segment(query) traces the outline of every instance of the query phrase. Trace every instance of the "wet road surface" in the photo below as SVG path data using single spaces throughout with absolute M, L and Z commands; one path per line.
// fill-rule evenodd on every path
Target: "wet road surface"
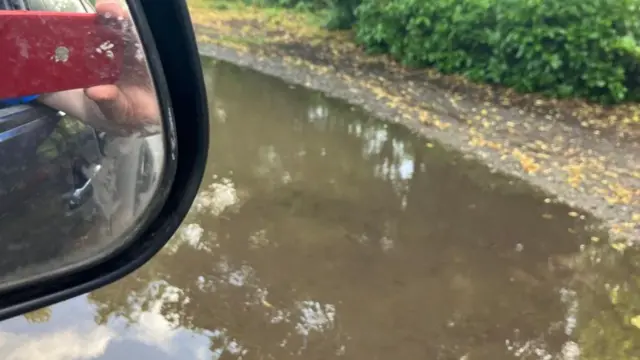
M 640 358 L 640 254 L 620 246 L 613 247 L 593 232 L 588 218 L 535 192 L 522 183 L 492 174 L 482 167 L 391 124 L 380 122 L 353 108 L 311 92 L 233 66 L 204 59 L 212 119 L 210 161 L 198 199 L 173 240 L 151 262 L 127 278 L 92 293 L 0 324 L 0 358 L 9 360 L 108 359 L 430 359 L 437 360 L 568 359 L 621 360 Z

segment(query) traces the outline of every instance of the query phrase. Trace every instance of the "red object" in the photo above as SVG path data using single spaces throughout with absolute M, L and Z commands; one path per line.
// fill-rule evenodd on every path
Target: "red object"
M 116 26 L 104 25 L 96 14 L 61 12 L 23 11 L 0 11 L 0 99 L 4 99 L 114 83 L 119 79 L 122 67 L 124 50 L 124 41 L 122 33 Z

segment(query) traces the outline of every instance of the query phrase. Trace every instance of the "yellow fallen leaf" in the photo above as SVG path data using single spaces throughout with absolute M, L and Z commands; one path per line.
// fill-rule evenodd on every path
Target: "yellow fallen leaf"
M 619 287 L 617 284 L 616 286 L 612 288 L 609 292 L 609 296 L 612 304 L 615 305 L 618 303 L 619 296 Z
M 637 315 L 630 319 L 631 326 L 632 325 L 636 327 L 636 328 L 640 329 L 640 315 Z
M 612 242 L 611 247 L 621 253 L 626 249 L 627 245 L 621 242 L 617 242 L 619 243 L 613 243 Z

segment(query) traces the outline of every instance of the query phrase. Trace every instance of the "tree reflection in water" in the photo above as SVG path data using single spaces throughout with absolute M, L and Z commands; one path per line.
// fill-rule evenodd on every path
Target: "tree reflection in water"
M 619 251 L 607 245 L 605 239 L 594 243 L 585 228 L 589 221 L 567 215 L 572 209 L 543 201 L 544 196 L 510 179 L 493 175 L 485 169 L 439 147 L 427 147 L 424 140 L 407 135 L 402 128 L 374 121 L 349 107 L 227 65 L 206 66 L 213 118 L 211 162 L 199 196 L 174 240 L 143 269 L 115 284 L 88 296 L 97 309 L 96 322 L 104 325 L 114 318 L 126 319 L 131 324 L 162 319 L 169 328 L 180 328 L 208 336 L 214 359 L 329 359 L 343 356 L 356 359 L 552 359 L 625 360 L 639 359 L 640 331 L 633 322 L 640 313 L 638 256 L 632 248 Z

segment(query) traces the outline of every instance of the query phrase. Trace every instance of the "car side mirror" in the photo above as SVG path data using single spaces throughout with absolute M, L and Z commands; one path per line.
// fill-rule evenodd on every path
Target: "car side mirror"
M 79 0 L 78 10 L 29 8 L 29 2 L 0 2 L 0 100 L 0 293 L 0 320 L 31 311 L 87 292 L 115 281 L 143 265 L 170 239 L 191 206 L 203 176 L 208 146 L 208 110 L 200 60 L 186 3 L 181 1 L 128 0 L 119 4 L 113 0 L 97 0 L 95 9 Z

